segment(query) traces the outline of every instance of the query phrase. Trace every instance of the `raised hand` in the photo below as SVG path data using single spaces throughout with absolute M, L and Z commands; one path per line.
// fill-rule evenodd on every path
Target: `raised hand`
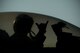
M 46 32 L 46 28 L 48 23 L 48 20 L 46 23 L 42 23 L 40 24 L 36 23 L 37 26 L 39 30 L 39 32 L 45 33 Z

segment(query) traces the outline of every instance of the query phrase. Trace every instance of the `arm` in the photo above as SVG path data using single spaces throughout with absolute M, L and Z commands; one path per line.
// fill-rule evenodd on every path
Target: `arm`
M 46 29 L 48 22 L 48 21 L 45 23 L 37 24 L 36 22 L 36 24 L 39 30 L 38 34 L 36 35 L 35 40 L 37 47 L 43 47 L 43 44 L 46 38 L 44 34 L 46 33 Z

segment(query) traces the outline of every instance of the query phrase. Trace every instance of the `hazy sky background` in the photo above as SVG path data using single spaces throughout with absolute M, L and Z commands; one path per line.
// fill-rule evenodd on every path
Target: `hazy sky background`
M 13 11 L 17 12 L 15 11 L 24 12 L 30 12 L 43 14 L 53 16 L 66 21 L 71 23 L 79 27 L 80 27 L 80 0 L 0 0 L 0 12 L 15 12 Z

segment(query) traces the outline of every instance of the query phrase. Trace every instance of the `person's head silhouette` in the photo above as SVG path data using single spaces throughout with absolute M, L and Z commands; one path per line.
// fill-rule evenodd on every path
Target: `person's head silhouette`
M 15 33 L 19 33 L 23 34 L 28 33 L 31 31 L 31 27 L 32 27 L 34 21 L 33 21 L 32 17 L 29 16 L 25 14 L 21 14 L 17 16 L 14 24 L 14 31 Z

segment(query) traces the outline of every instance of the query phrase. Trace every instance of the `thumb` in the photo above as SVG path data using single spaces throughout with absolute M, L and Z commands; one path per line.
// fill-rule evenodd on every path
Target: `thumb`
M 47 25 L 49 21 L 47 21 L 46 23 L 46 27 Z
M 40 26 L 38 25 L 40 24 L 36 23 L 37 26 Z

